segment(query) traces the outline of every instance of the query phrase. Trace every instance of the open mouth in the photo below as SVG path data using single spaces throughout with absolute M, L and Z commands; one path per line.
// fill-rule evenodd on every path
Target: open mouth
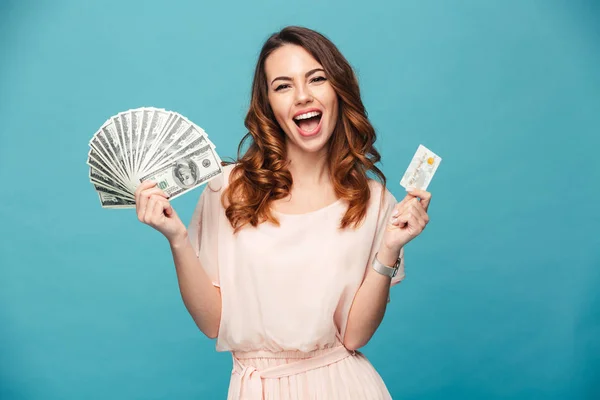
M 321 120 L 322 114 L 320 111 L 311 111 L 306 113 L 299 115 L 293 118 L 294 121 L 301 131 L 307 134 L 313 133 L 319 126 Z

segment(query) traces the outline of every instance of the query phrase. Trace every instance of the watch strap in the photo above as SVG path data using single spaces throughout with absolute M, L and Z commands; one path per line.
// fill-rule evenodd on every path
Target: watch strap
M 377 252 L 373 260 L 372 266 L 375 271 L 383 275 L 388 276 L 391 278 L 395 277 L 398 271 L 400 264 L 400 259 L 397 259 L 395 264 L 392 266 L 387 266 L 381 263 L 377 258 Z

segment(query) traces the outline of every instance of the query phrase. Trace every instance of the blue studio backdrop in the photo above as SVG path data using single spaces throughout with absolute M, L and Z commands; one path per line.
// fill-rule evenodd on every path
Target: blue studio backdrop
M 423 144 L 444 158 L 429 188 L 433 195 L 428 230 L 406 247 L 406 280 L 394 289 L 384 322 L 364 351 L 397 399 L 600 399 L 600 246 L 598 201 L 600 178 L 600 3 L 592 0 L 556 1 L 317 1 L 289 2 L 0 0 L 0 24 L 0 399 L 224 399 L 231 369 L 230 354 L 214 352 L 215 343 L 202 335 L 182 305 L 168 244 L 159 233 L 138 222 L 132 210 L 103 210 L 88 178 L 87 155 L 89 139 L 108 117 L 130 108 L 153 106 L 178 111 L 206 130 L 222 158 L 233 157 L 243 134 L 254 65 L 262 43 L 271 33 L 287 25 L 304 25 L 331 37 L 357 71 L 365 104 L 378 134 L 377 144 L 390 190 L 400 200 L 405 193 L 398 183 L 418 145 Z M 187 223 L 203 186 L 172 202 Z

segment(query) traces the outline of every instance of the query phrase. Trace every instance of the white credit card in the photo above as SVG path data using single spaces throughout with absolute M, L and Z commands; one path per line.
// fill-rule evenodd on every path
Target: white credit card
M 419 146 L 408 168 L 400 182 L 400 185 L 406 189 L 415 189 L 426 190 L 433 177 L 433 176 L 442 160 L 441 158 L 423 145 L 419 145 Z

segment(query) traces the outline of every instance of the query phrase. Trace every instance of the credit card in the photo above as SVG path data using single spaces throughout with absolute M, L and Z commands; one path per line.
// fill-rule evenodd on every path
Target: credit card
M 408 168 L 400 182 L 400 185 L 406 189 L 415 189 L 426 190 L 432 180 L 433 176 L 442 160 L 441 158 L 423 145 L 420 144 L 413 158 L 410 163 Z

